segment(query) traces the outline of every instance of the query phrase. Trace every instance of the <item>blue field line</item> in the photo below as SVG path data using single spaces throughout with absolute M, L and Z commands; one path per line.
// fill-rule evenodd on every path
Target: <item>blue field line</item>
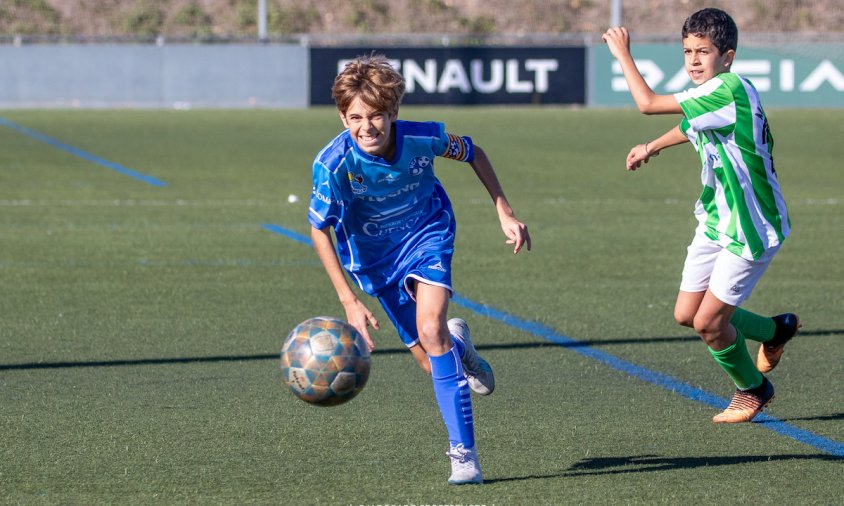
M 550 328 L 535 322 L 528 321 L 486 305 L 481 304 L 454 293 L 452 301 L 480 315 L 490 318 L 568 349 L 616 370 L 694 401 L 722 410 L 728 405 L 729 401 L 719 396 L 693 386 L 673 377 L 626 361 L 559 333 Z M 789 438 L 836 457 L 844 458 L 844 444 L 815 434 L 811 432 L 788 424 L 763 412 L 755 418 L 753 422 Z M 313 245 L 311 239 L 277 225 L 263 224 L 265 229 L 288 237 L 307 245 Z
M 89 153 L 73 146 L 71 146 L 51 137 L 18 124 L 4 117 L 0 116 L 0 125 L 1 125 L 45 143 L 56 148 L 63 150 L 76 156 L 153 186 L 160 187 L 168 186 L 168 183 L 147 175 L 138 172 L 118 164 Z
M 455 293 L 453 297 L 453 302 L 477 313 L 539 337 L 563 347 L 648 383 L 658 386 L 694 401 L 722 410 L 729 404 L 727 400 L 704 390 L 694 387 L 675 378 L 631 363 L 566 336 L 538 323 L 527 321 L 491 307 L 470 300 Z M 844 443 L 837 442 L 788 424 L 763 412 L 755 418 L 753 423 L 758 423 L 775 432 L 837 457 L 844 458 Z
M 271 232 L 286 236 L 296 241 L 307 245 L 313 247 L 313 243 L 311 239 L 305 236 L 277 225 L 268 223 L 266 224 L 262 224 L 263 228 Z

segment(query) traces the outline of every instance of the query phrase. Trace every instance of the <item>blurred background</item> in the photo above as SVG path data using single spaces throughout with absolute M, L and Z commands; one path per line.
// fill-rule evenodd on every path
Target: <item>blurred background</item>
M 704 7 L 718 7 L 730 11 L 743 33 L 781 33 L 841 34 L 844 29 L 844 11 L 839 0 L 545 0 L 520 1 L 504 0 L 1 0 L 0 5 L 0 35 L 27 40 L 142 40 L 161 36 L 181 40 L 215 41 L 256 39 L 264 28 L 269 41 L 301 35 L 320 36 L 335 34 L 448 34 L 481 37 L 502 34 L 594 34 L 604 31 L 611 21 L 619 20 L 633 31 L 651 34 L 676 34 L 687 14 Z
M 337 70 L 350 58 L 375 51 L 387 54 L 409 82 L 405 104 L 438 105 L 536 104 L 550 105 L 631 106 L 625 83 L 600 37 L 608 26 L 622 24 L 631 30 L 635 58 L 650 85 L 659 93 L 673 93 L 690 86 L 679 51 L 680 31 L 685 17 L 708 5 L 726 9 L 738 23 L 740 34 L 736 71 L 752 80 L 769 106 L 802 107 L 844 107 L 844 11 L 839 0 L 530 0 L 0 0 L 0 108 L 297 108 L 332 104 L 328 92 Z

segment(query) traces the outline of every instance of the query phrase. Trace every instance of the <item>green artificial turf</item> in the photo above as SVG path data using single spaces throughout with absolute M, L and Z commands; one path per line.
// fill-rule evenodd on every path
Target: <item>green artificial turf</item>
M 727 399 L 733 388 L 693 333 L 674 324 L 672 313 L 684 255 L 693 231 L 692 207 L 699 191 L 699 163 L 690 145 L 671 148 L 634 174 L 623 170 L 628 149 L 671 128 L 678 118 L 646 117 L 629 110 L 576 110 L 557 108 L 405 108 L 403 119 L 446 121 L 451 132 L 470 136 L 488 153 L 518 217 L 530 226 L 534 250 L 514 256 L 501 231 L 490 199 L 468 165 L 439 160 L 436 169 L 453 202 L 459 225 L 453 279 L 459 296 L 528 323 L 514 325 L 453 302 L 450 314 L 467 319 L 478 347 L 495 369 L 498 388 L 490 398 L 474 398 L 477 441 L 487 484 L 475 487 L 447 487 L 446 435 L 428 377 L 417 367 L 374 300 L 364 299 L 382 323 L 368 385 L 358 398 L 336 408 L 316 408 L 297 400 L 281 382 L 277 356 L 283 339 L 296 324 L 315 315 L 345 316 L 314 251 L 306 244 L 263 228 L 269 223 L 308 237 L 307 211 L 312 157 L 342 127 L 333 108 L 293 111 L 5 111 L 1 116 L 73 147 L 167 183 L 155 187 L 0 125 L 0 503 L 7 504 L 828 504 L 840 502 L 843 458 L 772 430 L 769 422 L 720 427 L 709 421 L 718 410 L 626 374 L 578 351 L 596 350 Z M 745 307 L 763 314 L 799 312 L 805 326 L 770 377 L 778 390 L 768 414 L 823 441 L 844 445 L 844 394 L 837 386 L 844 370 L 841 339 L 844 334 L 844 173 L 841 169 L 844 110 L 777 110 L 769 112 L 779 176 L 795 229 Z M 576 346 L 558 346 L 532 331 L 532 324 L 578 341 Z

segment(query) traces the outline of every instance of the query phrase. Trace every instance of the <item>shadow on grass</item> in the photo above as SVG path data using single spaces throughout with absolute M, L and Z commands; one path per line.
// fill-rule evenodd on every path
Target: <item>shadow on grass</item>
M 823 415 L 808 417 L 792 417 L 778 418 L 777 421 L 782 422 L 807 421 L 831 421 L 844 420 L 844 413 L 839 413 L 837 414 Z M 765 420 L 754 422 L 761 424 L 772 423 L 776 423 L 774 422 Z
M 693 469 L 704 467 L 723 466 L 729 466 L 741 464 L 799 460 L 838 462 L 842 461 L 840 457 L 824 454 L 790 454 L 792 455 L 701 457 L 661 457 L 654 455 L 647 455 L 623 457 L 588 458 L 579 461 L 566 470 L 559 473 L 555 473 L 485 479 L 484 483 L 491 483 L 540 479 L 607 475 Z
M 134 366 L 201 363 L 251 361 L 279 359 L 279 354 L 255 354 L 251 355 L 224 355 L 197 357 L 160 358 L 113 360 L 85 361 L 37 362 L 13 364 L 0 364 L 0 371 L 15 370 L 60 369 L 66 368 Z M 476 345 L 477 350 L 509 350 L 547 348 L 573 348 L 630 344 L 666 343 L 677 342 L 690 342 L 699 340 L 698 336 L 668 336 L 661 337 L 627 338 L 603 340 L 580 340 L 570 343 L 559 344 L 546 341 L 504 344 Z M 816 331 L 801 332 L 799 336 L 820 336 L 844 334 L 844 330 L 820 330 Z M 372 355 L 389 355 L 407 353 L 407 348 L 385 348 L 375 350 Z

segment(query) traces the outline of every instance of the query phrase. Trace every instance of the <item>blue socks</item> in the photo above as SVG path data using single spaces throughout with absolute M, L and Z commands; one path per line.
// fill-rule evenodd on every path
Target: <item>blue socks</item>
M 453 336 L 451 336 L 452 341 L 455 349 L 459 358 L 462 359 L 465 354 L 465 343 L 461 340 Z
M 451 445 L 455 446 L 462 443 L 465 448 L 473 448 L 475 445 L 472 407 L 468 383 L 464 375 L 461 361 L 456 345 L 442 356 L 428 356 L 430 360 L 434 391 L 448 434 Z

